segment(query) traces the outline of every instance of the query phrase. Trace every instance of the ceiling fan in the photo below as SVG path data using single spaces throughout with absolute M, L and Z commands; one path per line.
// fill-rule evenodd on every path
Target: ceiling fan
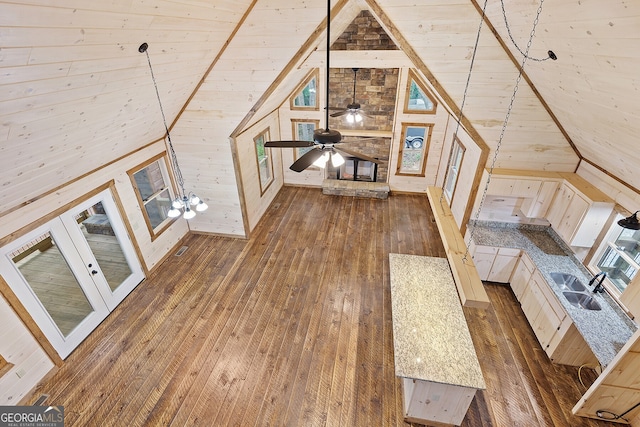
M 359 123 L 363 120 L 363 116 L 366 117 L 372 117 L 365 113 L 361 110 L 361 106 L 356 100 L 356 89 L 357 73 L 360 68 L 353 68 L 354 75 L 353 88 L 353 99 L 352 103 L 348 104 L 345 109 L 339 108 L 330 108 L 334 110 L 337 109 L 341 111 L 331 114 L 331 117 L 337 117 L 346 115 L 346 121 L 350 124 Z
M 344 154 L 375 163 L 380 163 L 379 160 L 344 148 L 340 145 L 342 140 L 342 136 L 340 132 L 336 130 L 329 129 L 329 109 L 328 104 L 329 94 L 330 44 L 331 0 L 327 0 L 327 17 L 326 76 L 325 87 L 326 91 L 325 104 L 325 128 L 314 129 L 313 141 L 267 141 L 264 146 L 267 148 L 278 148 L 311 147 L 313 148 L 297 159 L 290 167 L 290 169 L 297 172 L 301 172 L 313 164 L 319 167 L 323 168 L 330 159 L 333 167 L 338 167 L 344 163 L 344 158 L 340 153 Z M 355 78 L 354 80 L 354 92 L 355 90 Z

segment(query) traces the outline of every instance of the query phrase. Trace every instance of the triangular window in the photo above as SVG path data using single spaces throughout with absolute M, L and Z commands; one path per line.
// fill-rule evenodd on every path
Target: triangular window
M 290 108 L 293 110 L 318 110 L 318 99 L 317 95 L 318 85 L 318 70 L 314 70 L 310 75 L 308 75 L 301 85 L 295 91 L 290 99 Z
M 437 104 L 435 100 L 426 89 L 422 82 L 418 79 L 416 74 L 410 69 L 407 86 L 407 90 L 404 109 L 404 113 L 426 113 L 431 114 L 435 113 Z

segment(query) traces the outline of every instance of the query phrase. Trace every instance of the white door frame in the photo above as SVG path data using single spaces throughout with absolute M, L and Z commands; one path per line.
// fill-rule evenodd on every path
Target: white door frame
M 65 359 L 109 314 L 144 278 L 144 273 L 110 190 L 108 189 L 80 203 L 69 210 L 24 235 L 0 249 L 0 272 L 14 293 L 61 357 Z M 65 337 L 11 258 L 11 253 L 47 232 L 49 232 L 80 286 L 93 310 Z M 77 214 L 101 201 L 132 272 L 128 278 L 113 292 L 102 274 L 91 274 L 98 264 L 82 232 L 74 218 Z

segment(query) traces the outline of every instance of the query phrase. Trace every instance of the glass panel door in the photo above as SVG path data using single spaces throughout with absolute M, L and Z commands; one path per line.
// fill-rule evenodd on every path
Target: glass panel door
M 46 232 L 15 252 L 12 260 L 24 278 L 62 333 L 66 337 L 94 310 L 64 257 L 60 251 L 57 243 L 50 233 Z
M 62 358 L 68 356 L 91 332 L 144 278 L 142 268 L 110 192 L 106 190 L 0 249 L 0 273 Z
M 64 226 L 58 217 L 2 249 L 3 255 L 0 260 L 0 271 L 9 285 L 61 357 L 65 358 L 108 314 L 109 310 L 96 287 L 91 285 L 92 281 Z
M 87 269 L 108 307 L 112 310 L 144 279 L 144 274 L 126 229 L 108 189 L 88 200 L 61 216 L 62 221 L 73 239 L 76 247 Z

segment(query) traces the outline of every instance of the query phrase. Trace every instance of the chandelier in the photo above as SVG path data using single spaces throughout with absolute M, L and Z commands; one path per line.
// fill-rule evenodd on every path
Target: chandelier
M 180 191 L 179 195 L 172 201 L 171 208 L 166 215 L 171 218 L 175 218 L 181 215 L 185 219 L 190 219 L 196 216 L 196 212 L 204 212 L 209 206 L 194 193 L 185 191 L 184 180 L 178 162 L 177 157 L 171 139 L 160 97 L 155 77 L 153 71 L 148 51 L 148 43 L 144 43 L 139 46 L 139 52 L 146 54 L 152 79 L 155 89 L 166 133 L 166 138 L 167 150 L 171 160 L 173 172 Z

